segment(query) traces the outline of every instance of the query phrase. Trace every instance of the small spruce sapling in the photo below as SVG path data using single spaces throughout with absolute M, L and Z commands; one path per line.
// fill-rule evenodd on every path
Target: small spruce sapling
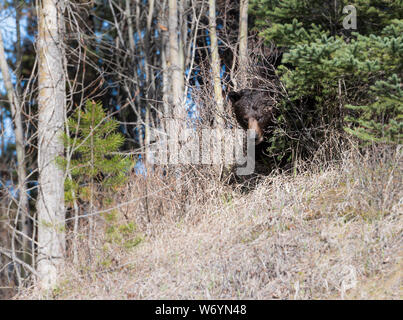
M 63 136 L 63 140 L 66 150 L 66 156 L 58 158 L 59 163 L 67 172 L 67 177 L 65 181 L 65 200 L 68 205 L 77 200 L 87 201 L 91 201 L 95 195 L 96 190 L 104 192 L 112 191 L 125 183 L 127 179 L 127 173 L 133 167 L 133 162 L 131 158 L 118 153 L 119 149 L 124 144 L 124 137 L 121 133 L 117 132 L 118 126 L 118 122 L 112 118 L 107 116 L 103 108 L 101 103 L 87 100 L 84 110 L 80 108 L 68 119 L 67 126 L 67 131 Z

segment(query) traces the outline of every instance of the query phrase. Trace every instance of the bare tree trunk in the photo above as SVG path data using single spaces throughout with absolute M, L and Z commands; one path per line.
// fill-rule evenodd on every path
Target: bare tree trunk
M 216 0 L 209 0 L 209 28 L 211 47 L 211 63 L 213 79 L 214 91 L 216 106 L 217 113 L 216 118 L 216 123 L 217 127 L 222 128 L 224 127 L 223 117 L 222 116 L 224 113 L 224 102 L 222 92 L 222 88 L 220 74 L 221 64 L 219 56 L 218 47 L 218 43 L 216 29 Z
M 5 134 L 4 121 L 5 117 L 4 113 L 5 113 L 3 108 L 0 108 L 0 151 L 3 156 L 5 153 Z
M 166 25 L 167 25 L 166 16 L 166 1 L 164 1 L 160 9 L 160 13 L 159 20 L 158 24 L 160 29 L 161 35 L 161 41 L 160 45 L 161 55 L 161 63 L 163 80 L 162 81 L 162 90 L 163 112 L 161 122 L 162 126 L 166 132 L 167 128 L 167 119 L 169 116 L 169 97 L 171 90 L 171 86 L 169 79 L 168 64 L 170 60 L 169 56 L 168 37 Z
M 154 0 L 150 0 L 149 3 L 147 18 L 146 31 L 144 46 L 145 60 L 145 70 L 147 87 L 146 96 L 147 101 L 146 102 L 145 127 L 145 135 L 144 139 L 145 151 L 145 162 L 146 166 L 150 158 L 150 140 L 151 118 L 150 120 L 151 106 L 152 106 L 149 100 L 150 98 L 154 98 L 155 86 L 154 78 L 152 75 L 153 71 L 150 64 L 152 56 L 150 45 L 152 33 L 151 29 L 154 12 Z
M 246 85 L 246 76 L 248 61 L 248 46 L 247 48 L 248 40 L 248 0 L 240 0 L 240 8 L 239 31 L 239 72 L 240 78 L 239 85 L 242 87 Z
M 10 103 L 12 116 L 15 129 L 15 135 L 17 158 L 18 186 L 19 184 L 19 203 L 17 216 L 19 216 L 21 211 L 21 230 L 24 235 L 22 238 L 23 248 L 23 261 L 29 264 L 29 241 L 28 241 L 30 234 L 29 222 L 28 197 L 26 187 L 25 147 L 24 149 L 25 140 L 23 132 L 22 113 L 22 105 L 18 98 L 11 81 L 11 77 L 5 55 L 2 36 L 0 31 L 0 69 L 2 73 L 4 82 L 7 92 L 8 99 Z
M 221 66 L 220 57 L 219 59 L 218 42 L 216 28 L 216 0 L 209 0 L 209 32 L 210 38 L 211 60 L 211 64 L 213 80 L 214 91 L 214 95 L 216 107 L 216 113 L 215 118 L 216 126 L 218 130 L 217 132 L 219 136 L 213 141 L 219 145 L 214 146 L 214 150 L 219 154 L 220 161 L 222 161 L 221 150 L 222 141 L 223 137 L 224 121 L 223 117 L 224 111 L 224 100 L 222 94 L 222 87 L 220 74 Z M 219 175 L 223 168 L 223 163 L 213 167 Z
M 39 87 L 38 106 L 39 110 L 38 133 L 38 162 L 39 178 L 37 207 L 38 215 L 37 221 L 38 233 L 38 251 L 37 268 L 40 287 L 46 290 L 50 289 L 56 285 L 58 278 L 58 270 L 64 261 L 65 243 L 65 219 L 63 171 L 56 163 L 56 158 L 63 154 L 63 144 L 60 136 L 63 130 L 66 99 L 64 66 L 64 53 L 62 32 L 63 28 L 63 12 L 65 3 L 61 0 L 42 0 L 39 10 L 38 50 L 39 60 Z
M 187 0 L 182 0 L 178 1 L 179 6 L 178 9 L 179 16 L 178 27 L 178 34 L 179 32 L 178 38 L 179 57 L 180 67 L 183 73 L 185 69 L 185 51 L 187 40 L 188 27 L 186 19 L 186 14 L 188 2 Z M 182 72 L 182 90 L 181 94 L 183 98 L 184 96 L 184 75 Z
M 130 0 L 126 0 L 125 3 L 126 4 L 125 11 L 126 18 L 128 22 L 128 24 L 129 44 L 132 51 L 132 54 L 134 54 L 134 50 L 135 46 L 134 41 L 134 32 L 132 20 L 131 15 Z
M 178 22 L 178 13 L 177 0 L 169 0 L 169 43 L 170 55 L 169 55 L 171 67 L 172 96 L 173 112 L 174 118 L 184 120 L 185 116 L 184 109 L 182 105 L 183 99 L 184 84 L 183 75 L 183 69 L 181 65 L 181 56 L 179 50 Z
M 168 71 L 168 66 L 167 61 L 169 61 L 169 51 L 167 47 L 167 42 L 165 34 L 164 33 L 162 37 L 161 50 L 161 64 L 163 72 L 162 94 L 163 106 L 163 119 L 162 124 L 164 129 L 166 130 L 166 120 L 168 116 L 169 118 L 169 95 L 171 91 L 171 87 L 170 85 Z
M 178 0 L 169 0 L 168 4 L 169 10 L 168 22 L 169 36 L 169 61 L 171 69 L 170 73 L 171 77 L 171 91 L 172 101 L 169 102 L 172 107 L 173 120 L 168 125 L 168 130 L 169 140 L 173 141 L 169 145 L 169 160 L 171 164 L 179 164 L 180 158 L 180 136 L 185 126 L 186 114 L 184 104 L 184 81 L 183 58 L 183 54 L 180 53 L 180 38 L 181 38 L 178 21 Z M 182 172 L 180 166 L 175 166 L 176 186 L 177 192 L 180 193 L 181 189 Z

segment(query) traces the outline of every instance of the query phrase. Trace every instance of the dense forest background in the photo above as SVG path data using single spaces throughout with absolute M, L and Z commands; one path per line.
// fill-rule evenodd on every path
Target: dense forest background
M 116 281 L 123 281 L 114 272 L 126 267 L 143 276 L 146 272 L 127 257 L 137 258 L 151 241 L 164 252 L 163 230 L 171 230 L 167 225 L 203 226 L 206 212 L 224 212 L 233 216 L 246 203 L 248 215 L 234 221 L 234 229 L 246 232 L 241 243 L 255 243 L 263 233 L 302 232 L 290 235 L 292 242 L 304 239 L 308 241 L 318 226 L 305 224 L 326 216 L 356 223 L 384 225 L 368 229 L 367 239 L 381 238 L 388 256 L 401 251 L 402 174 L 401 149 L 403 129 L 403 0 L 330 0 L 326 1 L 270 0 L 140 0 L 38 1 L 0 0 L 0 295 L 28 297 L 44 297 L 82 297 L 72 283 L 97 283 L 99 274 L 107 273 Z M 256 170 L 252 175 L 238 176 L 235 165 L 200 164 L 160 165 L 152 163 L 153 151 L 162 131 L 182 132 L 187 127 L 200 134 L 203 130 L 240 128 L 228 97 L 230 92 L 246 90 L 267 92 L 274 102 L 274 122 L 265 129 L 264 142 L 256 147 Z M 273 256 L 285 248 L 282 239 L 264 259 L 282 261 L 251 272 L 253 256 L 244 271 L 226 270 L 229 265 L 211 266 L 220 275 L 231 274 L 229 281 L 201 292 L 219 298 L 234 298 L 244 284 L 259 283 L 237 297 L 334 297 L 338 291 L 344 296 L 358 276 L 369 276 L 380 272 L 382 263 L 377 246 L 376 257 L 357 253 L 339 259 L 341 271 L 317 271 L 327 280 L 319 284 L 311 276 L 297 285 L 287 283 L 305 272 L 291 269 L 303 256 Z M 142 294 L 133 289 L 124 289 L 124 298 L 171 297 L 194 298 L 190 286 L 177 295 L 169 283 L 167 293 L 156 294 L 161 288 Z M 267 210 L 282 213 L 276 231 L 269 221 Z M 235 230 L 232 239 L 225 233 L 222 250 L 231 248 Z M 81 275 L 80 280 L 65 280 L 66 271 Z M 109 283 L 101 294 L 93 293 L 95 297 L 122 297 L 107 294 Z M 325 175 L 299 181 L 307 172 Z M 230 231 L 229 219 L 215 223 Z M 290 216 L 287 210 L 307 214 Z M 264 244 L 259 242 L 254 250 L 263 250 Z M 364 265 L 364 257 L 369 261 L 365 270 L 358 267 Z M 159 287 L 149 281 L 146 288 Z M 214 236 L 214 246 L 222 242 Z M 182 147 L 179 142 L 170 153 Z M 199 284 L 192 288 L 199 293 Z M 182 231 L 175 229 L 173 237 Z

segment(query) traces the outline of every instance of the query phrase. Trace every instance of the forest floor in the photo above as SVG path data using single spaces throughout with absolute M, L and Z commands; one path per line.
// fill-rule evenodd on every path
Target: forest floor
M 82 252 L 79 264 L 67 263 L 60 285 L 47 298 L 62 299 L 402 299 L 403 214 L 402 155 L 401 151 L 385 157 L 358 157 L 347 155 L 340 162 L 324 167 L 319 166 L 294 174 L 275 174 L 262 178 L 256 186 L 247 192 L 241 189 L 206 182 L 205 192 L 209 197 L 194 201 L 185 215 L 166 214 L 142 227 L 126 218 L 110 217 L 104 231 L 98 235 L 96 249 L 90 258 Z M 14 298 L 45 298 L 40 291 L 32 287 Z

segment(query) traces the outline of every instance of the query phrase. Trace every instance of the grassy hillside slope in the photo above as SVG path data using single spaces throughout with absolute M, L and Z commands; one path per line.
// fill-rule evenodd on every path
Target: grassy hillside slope
M 205 180 L 204 197 L 194 192 L 184 214 L 177 214 L 175 209 L 146 223 L 138 217 L 140 211 L 133 202 L 113 215 L 106 216 L 103 229 L 99 233 L 91 260 L 82 250 L 79 265 L 68 264 L 62 282 L 50 298 L 61 299 L 387 299 L 402 299 L 402 238 L 403 224 L 402 151 L 357 156 L 355 152 L 346 153 L 341 161 L 327 166 L 310 166 L 308 170 L 299 167 L 295 174 L 274 174 L 261 180 L 255 188 L 247 191 Z M 15 298 L 44 298 L 34 286 Z M 169 200 L 168 191 L 156 196 Z

